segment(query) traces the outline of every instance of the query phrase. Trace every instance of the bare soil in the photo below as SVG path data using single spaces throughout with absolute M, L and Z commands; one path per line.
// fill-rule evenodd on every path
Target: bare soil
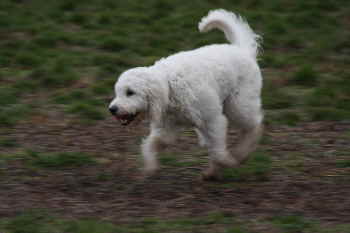
M 56 116 L 31 119 L 30 123 L 22 123 L 0 135 L 15 138 L 21 147 L 41 152 L 58 151 L 79 151 L 94 154 L 99 162 L 95 165 L 87 165 L 83 167 L 55 170 L 27 167 L 22 160 L 12 160 L 6 163 L 0 164 L 0 218 L 14 216 L 27 209 L 39 208 L 48 209 L 65 217 L 95 217 L 120 223 L 133 221 L 140 218 L 149 217 L 169 218 L 181 216 L 200 216 L 210 212 L 225 212 L 249 219 L 253 218 L 262 219 L 285 214 L 297 214 L 316 219 L 328 224 L 350 223 L 350 169 L 337 166 L 336 161 L 350 158 L 350 122 L 317 122 L 307 123 L 293 127 L 266 127 L 260 150 L 270 155 L 273 161 L 273 166 L 267 179 L 235 181 L 225 178 L 221 181 L 204 182 L 199 179 L 201 170 L 206 167 L 206 163 L 190 166 L 164 166 L 156 176 L 144 179 L 140 169 L 142 164 L 139 155 L 139 144 L 148 131 L 145 122 L 127 128 L 119 126 L 112 118 L 92 125 L 83 125 L 69 121 L 62 121 L 62 116 Z M 205 158 L 205 152 L 197 146 L 197 140 L 192 131 L 186 131 L 177 144 L 166 151 L 181 159 Z M 18 149 L 0 148 L 1 154 L 18 152 Z M 230 148 L 234 145 L 235 132 L 231 129 L 229 140 Z

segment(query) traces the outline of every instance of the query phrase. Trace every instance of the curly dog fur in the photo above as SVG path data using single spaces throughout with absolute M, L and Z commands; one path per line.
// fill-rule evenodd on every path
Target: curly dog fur
M 247 159 L 250 152 L 255 149 L 260 135 L 263 116 L 261 108 L 261 99 L 262 77 L 257 61 L 260 37 L 252 31 L 247 22 L 233 13 L 220 9 L 211 11 L 199 24 L 199 30 L 203 33 L 215 28 L 224 32 L 227 39 L 230 43 L 209 45 L 190 51 L 180 52 L 158 61 L 153 66 L 133 68 L 122 73 L 115 85 L 115 97 L 109 107 L 111 112 L 124 124 L 128 124 L 140 113 L 146 113 L 150 120 L 150 135 L 143 141 L 142 149 L 145 171 L 149 174 L 154 173 L 159 167 L 156 156 L 162 146 L 174 142 L 177 133 L 183 126 L 193 127 L 198 135 L 200 145 L 207 148 L 209 156 L 209 167 L 204 173 L 204 178 L 216 177 L 220 168 L 224 166 L 235 167 Z M 231 154 L 226 147 L 226 135 L 229 121 L 241 132 L 237 146 Z

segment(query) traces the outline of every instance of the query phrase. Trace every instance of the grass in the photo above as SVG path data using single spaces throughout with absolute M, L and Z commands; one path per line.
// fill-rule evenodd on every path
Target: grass
M 77 74 L 73 71 L 70 65 L 64 60 L 66 59 L 59 59 L 61 60 L 56 60 L 55 63 L 50 66 L 44 66 L 38 67 L 36 70 L 35 68 L 30 76 L 30 78 L 35 82 L 37 82 L 37 85 L 44 87 L 54 88 L 61 87 L 65 87 L 65 86 L 73 84 L 78 78 Z
M 215 43 L 226 43 L 223 33 L 218 31 L 200 34 L 197 29 L 198 22 L 210 9 L 223 8 L 242 14 L 256 32 L 263 36 L 263 52 L 259 59 L 264 79 L 264 86 L 262 95 L 266 123 L 273 125 L 285 125 L 294 126 L 305 121 L 350 120 L 350 73 L 348 68 L 350 64 L 348 18 L 350 0 L 298 0 L 292 1 L 264 0 L 214 0 L 192 1 L 179 0 L 167 1 L 156 0 L 140 1 L 91 0 L 87 1 L 1 0 L 0 5 L 0 93 L 0 130 L 6 130 L 11 134 L 22 121 L 32 125 L 32 116 L 39 110 L 54 109 L 65 118 L 65 122 L 92 123 L 105 120 L 109 100 L 113 95 L 113 85 L 121 72 L 132 67 L 152 65 L 156 60 L 179 51 Z M 40 211 L 29 211 L 14 217 L 0 220 L 0 233 L 40 232 L 131 232 L 211 232 L 256 233 L 246 222 L 221 214 L 191 218 L 159 219 L 155 218 L 119 225 L 97 219 L 65 219 Z M 27 151 L 19 154 L 0 154 L 1 166 L 12 160 L 18 160 L 26 166 L 41 169 L 62 169 L 89 166 L 97 163 L 91 155 L 78 152 L 62 152 L 52 153 Z M 236 169 L 225 169 L 224 179 L 235 182 L 260 182 L 268 180 L 272 169 L 272 162 L 267 152 L 257 152 L 242 166 Z M 317 224 L 302 217 L 290 216 L 279 216 L 269 221 L 276 229 L 270 232 L 350 232 L 349 224 L 320 228 Z M 164 154 L 159 158 L 162 165 L 173 168 L 198 166 L 202 160 L 175 157 L 170 154 Z M 5 151 L 19 147 L 18 141 L 10 136 L 0 138 L 0 147 Z M 303 160 L 298 156 L 287 161 L 285 166 L 291 170 L 303 169 Z M 114 180 L 114 173 L 102 172 L 96 177 L 100 182 Z M 349 168 L 349 160 L 338 158 L 335 166 L 345 169 Z M 269 138 L 264 138 L 264 143 L 270 145 Z
M 4 106 L 0 107 L 0 127 L 11 127 L 15 125 L 16 123 L 24 118 L 31 113 L 31 106 L 23 104 L 14 104 L 12 105 Z
M 287 216 L 277 216 L 271 219 L 272 223 L 282 230 L 286 233 L 292 233 L 307 232 L 313 228 L 313 223 L 310 221 L 306 219 L 301 216 L 294 215 L 291 215 Z
M 14 154 L 7 153 L 3 153 L 1 154 L 0 155 L 0 164 L 5 164 L 10 161 L 13 160 L 23 160 L 23 154 L 16 153 Z
M 300 215 L 279 215 L 281 216 L 276 216 L 269 219 L 272 224 L 280 230 L 279 232 L 288 233 L 342 233 L 346 233 L 350 232 L 350 224 L 341 224 L 330 226 L 322 226 L 319 221 L 312 219 L 308 219 Z
M 25 151 L 11 154 L 8 153 L 0 154 L 0 161 L 5 162 L 13 160 L 23 161 L 24 165 L 28 168 L 56 169 L 61 169 L 81 167 L 86 166 L 93 165 L 97 163 L 96 159 L 92 156 L 88 154 L 80 152 L 59 152 L 41 153 L 29 150 Z M 15 146 L 15 142 L 7 141 L 9 142 L 1 142 L 4 146 L 11 147 Z
M 118 38 L 120 39 L 113 37 L 109 37 L 111 38 L 106 38 L 101 44 L 101 48 L 108 51 L 118 52 L 122 51 L 125 47 L 122 39 Z
M 48 215 L 47 211 L 39 210 L 31 210 L 20 215 L 12 219 L 3 220 L 2 223 L 0 221 L 0 229 L 6 233 L 52 233 L 65 232 L 80 233 L 84 232 L 99 233 L 108 233 L 121 232 L 117 231 L 117 227 L 110 223 L 100 221 L 92 220 L 84 220 L 74 221 L 64 220 L 58 219 L 52 216 Z
M 42 0 L 34 0 L 27 3 L 20 1 L 5 0 L 1 2 L 0 23 L 0 32 L 5 35 L 0 44 L 0 74 L 6 69 L 11 74 L 0 79 L 1 86 L 11 90 L 33 92 L 33 102 L 38 91 L 50 94 L 47 102 L 43 101 L 42 105 L 49 104 L 52 98 L 56 98 L 56 91 L 67 93 L 74 92 L 81 83 L 86 72 L 94 79 L 88 84 L 92 92 L 92 98 L 108 99 L 113 94 L 113 84 L 119 74 L 126 69 L 137 66 L 151 65 L 155 60 L 181 50 L 188 50 L 202 45 L 225 42 L 223 33 L 216 31 L 201 35 L 196 29 L 197 22 L 211 9 L 219 6 L 243 14 L 253 28 L 264 37 L 264 52 L 259 63 L 270 72 L 264 73 L 265 85 L 263 95 L 264 108 L 273 110 L 296 108 L 309 117 L 298 119 L 296 115 L 283 114 L 278 117 L 288 119 L 284 121 L 273 121 L 274 124 L 294 124 L 300 120 L 342 120 L 348 118 L 348 95 L 343 91 L 345 79 L 340 76 L 349 75 L 348 71 L 338 77 L 337 70 L 345 70 L 344 61 L 349 61 L 348 42 L 342 38 L 350 36 L 346 30 L 338 30 L 345 22 L 349 3 L 345 1 L 336 2 L 314 0 L 306 2 L 299 0 L 289 3 L 281 3 L 276 0 L 268 1 L 237 1 L 233 3 L 227 0 L 213 1 L 202 1 L 200 5 L 182 0 L 171 2 L 151 0 L 141 4 L 140 0 L 124 3 L 107 0 L 76 4 L 74 1 L 46 2 Z M 58 104 L 68 106 L 62 108 L 68 116 L 73 114 L 83 119 L 103 120 L 102 115 L 84 104 L 67 102 Z M 312 91 L 311 97 L 302 93 L 299 98 L 308 100 L 303 107 L 296 105 L 294 95 L 283 90 L 287 87 L 293 89 L 293 85 Z M 332 89 L 334 93 L 344 93 L 335 95 L 336 101 L 329 101 L 330 97 L 323 88 L 329 85 L 323 76 L 332 76 Z M 327 101 L 327 107 L 335 109 L 336 115 L 312 107 L 322 103 Z M 2 125 L 12 125 L 16 122 L 1 115 Z M 19 102 L 26 97 L 18 96 Z M 196 5 L 196 11 L 189 10 Z M 40 12 L 34 11 L 40 6 Z M 270 71 L 275 76 L 272 80 Z
M 0 104 L 3 108 L 4 107 L 11 105 L 19 103 L 18 102 L 18 94 L 16 90 L 12 88 L 8 87 L 4 86 L 6 87 L 0 87 Z
M 338 166 L 336 167 L 343 168 L 349 168 L 350 166 L 350 160 L 338 160 L 336 165 Z
M 295 72 L 290 80 L 290 83 L 293 84 L 305 86 L 309 86 L 311 87 L 316 85 L 317 83 L 318 77 L 319 75 L 318 74 L 311 65 L 307 64 L 309 65 L 305 65 L 300 68 Z
M 40 168 L 59 169 L 75 167 L 79 167 L 87 165 L 95 164 L 96 163 L 95 159 L 91 156 L 87 154 L 79 152 L 68 152 L 46 153 L 40 153 L 32 151 L 28 151 L 26 155 L 25 159 L 28 165 Z
M 80 120 L 85 120 L 85 122 L 89 123 L 90 121 L 99 120 L 105 119 L 105 114 L 96 107 L 88 103 L 82 102 L 76 102 L 78 103 L 70 104 L 70 105 L 67 110 L 67 112 L 76 114 L 76 115 L 80 116 Z
M 281 109 L 287 109 L 294 106 L 295 104 L 295 100 L 292 95 L 291 95 L 285 91 L 280 87 L 272 82 L 267 82 L 263 89 L 263 96 L 262 100 L 264 108 L 267 109 L 274 109 L 272 110 Z
M 306 97 L 307 102 L 309 106 L 308 112 L 312 119 L 313 120 L 345 120 L 349 119 L 350 115 L 350 94 L 347 89 L 350 84 L 350 74 L 345 73 L 343 74 L 338 74 L 335 76 L 326 77 L 324 81 L 320 85 L 313 89 L 311 93 Z
M 107 103 L 98 98 L 94 97 L 93 93 L 90 93 L 90 90 L 82 89 L 78 89 L 73 91 L 68 94 L 64 94 L 58 93 L 54 96 L 53 101 L 55 103 L 64 106 L 67 113 L 72 113 L 78 116 L 82 122 L 86 122 L 88 123 L 92 121 L 100 120 L 104 119 L 106 115 Z M 98 90 L 100 91 L 104 91 L 103 86 Z M 91 92 L 97 92 L 94 88 Z
M 60 232 L 81 233 L 85 232 L 96 233 L 146 233 L 150 232 L 154 233 L 169 232 L 179 233 L 194 232 L 211 232 L 215 227 L 220 226 L 221 230 L 215 231 L 219 233 L 247 233 L 244 226 L 243 226 L 231 216 L 227 216 L 220 213 L 213 213 L 203 217 L 187 218 L 177 218 L 168 220 L 164 220 L 153 218 L 146 218 L 138 222 L 127 224 L 115 224 L 105 221 L 101 221 L 93 219 L 82 219 L 74 220 L 62 219 L 54 215 L 50 215 L 47 210 L 31 210 L 18 215 L 17 217 L 0 220 L 0 231 L 6 233 L 51 233 Z
M 264 120 L 266 125 L 280 125 L 291 126 L 295 126 L 299 123 L 303 122 L 305 117 L 305 113 L 297 112 L 294 110 L 284 109 L 282 109 L 278 111 L 266 111 L 266 115 Z
M 271 170 L 272 166 L 272 162 L 271 158 L 267 155 L 260 152 L 256 152 L 251 155 L 251 157 L 246 163 L 235 169 L 229 168 L 224 169 L 224 172 L 223 177 L 225 180 L 242 181 L 247 181 L 251 180 L 258 181 L 263 181 L 268 180 L 269 173 Z
M 348 117 L 350 113 L 350 95 L 347 88 L 350 84 L 350 74 L 340 74 L 336 77 L 332 76 L 324 80 L 322 84 L 313 90 L 307 99 L 309 105 L 313 108 L 317 110 L 324 109 L 324 106 L 329 109 L 333 109 L 334 116 L 330 116 L 327 118 L 334 117 L 335 119 L 343 117 Z M 322 112 L 318 115 L 323 115 Z M 321 118 L 323 116 L 318 116 Z
M 334 227 L 324 228 L 319 227 L 318 229 L 317 229 L 319 233 L 344 233 L 342 232 L 346 233 L 350 232 L 350 224 L 341 224 Z
M 164 153 L 159 156 L 159 158 L 160 164 L 164 166 L 175 167 L 188 167 L 195 166 L 201 163 L 201 161 L 195 158 L 191 159 L 189 159 L 179 158 L 178 155 L 174 154 Z
M 308 108 L 309 115 L 313 121 L 335 120 L 341 121 L 342 120 L 348 120 L 350 116 L 350 111 L 346 110 L 339 109 L 330 107 L 314 107 L 309 109 Z
M 278 122 L 281 122 L 281 124 L 285 124 L 291 126 L 296 126 L 300 121 L 301 123 L 302 119 L 300 115 L 298 113 L 294 112 L 286 112 L 281 114 L 281 120 Z
M 182 218 L 180 217 L 168 219 L 148 218 L 143 218 L 143 220 L 132 223 L 114 224 L 110 222 L 98 220 L 91 218 L 73 219 L 65 219 L 51 213 L 47 210 L 33 209 L 21 213 L 15 217 L 9 218 L 4 218 L 0 219 L 0 231 L 6 233 L 57 233 L 61 232 L 82 233 L 86 232 L 93 233 L 160 233 L 164 232 L 183 233 L 197 232 L 240 233 L 255 233 L 262 232 L 255 230 L 252 223 L 246 220 L 242 221 L 231 215 L 220 213 L 213 213 L 200 217 Z M 316 221 L 308 220 L 301 216 L 282 216 L 284 215 L 267 219 L 275 228 L 273 232 L 294 233 L 312 233 L 316 232 L 321 233 L 345 233 L 350 232 L 350 224 L 342 224 L 323 227 Z
M 0 141 L 0 147 L 5 147 L 10 148 L 17 147 L 18 145 L 17 141 L 16 140 L 16 139 L 9 137 L 7 138 L 1 138 Z
M 297 151 L 296 152 L 292 152 L 284 154 L 282 158 L 278 161 L 278 166 L 284 170 L 283 172 L 285 173 L 289 173 L 298 174 L 305 172 L 306 168 L 305 170 L 305 154 L 301 152 Z
M 104 181 L 108 181 L 113 179 L 113 175 L 111 173 L 107 172 L 102 172 L 98 174 L 96 178 L 97 180 L 102 182 Z

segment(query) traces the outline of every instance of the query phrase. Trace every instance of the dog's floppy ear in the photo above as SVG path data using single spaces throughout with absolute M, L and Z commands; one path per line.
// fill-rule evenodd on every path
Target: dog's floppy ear
M 164 114 L 167 109 L 169 102 L 169 86 L 167 81 L 163 79 L 159 79 L 155 78 L 150 82 L 147 84 L 149 84 L 148 93 L 147 92 L 148 97 L 150 116 L 153 122 L 157 124 L 162 124 Z

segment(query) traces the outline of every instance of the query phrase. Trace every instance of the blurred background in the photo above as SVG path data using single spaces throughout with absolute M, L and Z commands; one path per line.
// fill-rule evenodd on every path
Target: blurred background
M 256 232 L 349 232 L 350 204 L 346 197 L 350 196 L 350 121 L 350 1 L 346 0 L 169 0 L 60 0 L 0 0 L 0 232 L 6 232 Z M 164 169 L 155 180 L 141 181 L 139 145 L 147 130 L 145 122 L 126 128 L 120 127 L 107 111 L 107 107 L 113 96 L 113 86 L 120 73 L 129 68 L 152 65 L 156 60 L 177 52 L 215 43 L 227 43 L 221 31 L 199 34 L 196 24 L 212 9 L 221 8 L 241 14 L 249 23 L 253 30 L 263 37 L 263 51 L 258 59 L 264 76 L 263 102 L 266 130 L 260 148 L 243 168 L 225 170 L 224 181 L 211 184 L 198 184 L 196 178 L 207 163 L 205 151 L 198 149 L 194 133 L 190 130 L 185 132 L 179 144 L 163 153 L 160 159 Z M 235 131 L 231 131 L 229 145 L 234 146 Z M 187 216 L 193 216 L 192 220 L 182 218 Z

